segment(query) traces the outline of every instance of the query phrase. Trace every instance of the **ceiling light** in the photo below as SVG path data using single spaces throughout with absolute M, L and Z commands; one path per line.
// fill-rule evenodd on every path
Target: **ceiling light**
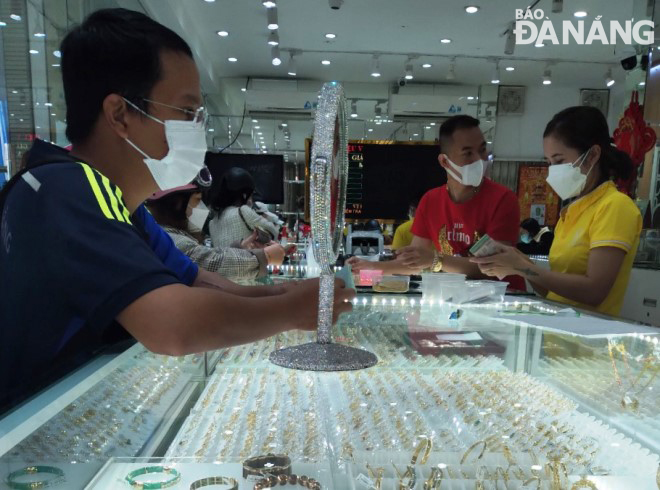
M 283 127 L 288 127 L 288 123 L 284 122 L 282 122 L 281 125 Z
M 415 137 L 418 137 L 420 135 L 417 133 L 413 133 L 414 138 Z
M 377 55 L 373 55 L 372 63 L 371 76 L 376 78 L 381 76 L 379 65 L 379 58 Z
M 278 18 L 276 6 L 268 9 L 267 12 L 268 26 L 267 26 L 269 30 L 277 30 L 279 26 L 278 25 Z
M 578 11 L 574 12 L 574 17 L 581 18 L 583 18 L 587 16 L 589 14 L 585 11 Z
M 276 7 L 276 2 L 273 0 L 264 0 L 263 2 L 262 0 L 262 5 L 267 8 L 272 8 Z
M 369 128 L 368 131 L 369 132 L 373 132 L 373 128 Z
M 357 107 L 356 101 L 352 101 L 351 104 L 351 112 L 350 117 L 354 118 L 358 118 Z
M 16 90 L 12 90 L 12 94 L 18 94 L 18 91 Z
M 29 52 L 31 54 L 38 54 L 39 52 L 39 51 L 34 49 L 30 49 Z
M 61 51 L 59 50 L 55 50 L 54 52 L 53 50 L 53 55 L 58 58 L 61 58 Z
M 431 126 L 426 126 L 424 127 L 426 130 L 430 130 L 431 128 Z
M 53 104 L 49 102 L 45 102 L 47 103 L 44 103 L 44 106 L 48 107 L 52 107 Z
M 336 38 L 336 34 L 332 33 L 326 33 L 325 36 L 327 39 L 334 39 Z
M 222 30 L 218 31 L 217 30 L 217 35 L 219 35 L 221 37 L 227 37 L 229 35 L 228 31 Z
M 467 100 L 473 100 L 476 98 L 473 96 L 469 96 L 468 95 Z
M 430 125 L 430 126 L 434 126 L 437 124 L 435 122 L 431 122 Z
M 643 87 L 644 85 L 645 87 L 645 83 L 643 80 L 641 83 L 640 81 L 638 85 Z
M 413 72 L 413 68 L 412 64 L 406 64 L 405 67 L 405 74 L 404 78 L 407 80 L 412 80 L 414 77 Z
M 275 66 L 278 66 L 282 64 L 280 50 L 278 46 L 273 46 L 271 49 L 272 64 Z
M 5 27 L 7 24 L 4 22 L 0 21 L 0 27 Z
M 46 34 L 42 32 L 36 32 L 38 33 L 34 33 L 34 37 L 41 38 L 47 37 L 46 36 Z
M 422 63 L 422 68 L 423 68 L 427 69 L 432 67 L 432 65 L 428 63 L 424 63 L 423 65 Z
M 543 85 L 551 85 L 552 83 L 551 75 L 551 71 L 550 69 L 546 69 L 544 72 L 542 81 Z
M 252 123 L 256 123 L 254 124 L 258 123 L 258 120 L 254 119 L 252 119 Z
M 53 116 L 56 116 L 56 113 L 52 113 L 49 115 Z
M 491 83 L 494 84 L 499 84 L 500 82 L 500 77 L 499 62 L 496 61 L 492 77 L 491 78 Z
M 561 13 L 563 9 L 563 0 L 552 0 L 552 12 L 555 13 Z
M 544 44 L 541 42 L 537 42 L 534 46 L 538 48 L 544 47 Z
M 10 17 L 12 20 L 17 21 L 21 21 L 22 19 L 23 18 L 19 15 L 15 14 L 11 14 Z
M 260 129 L 260 126 L 256 125 L 258 126 L 254 126 L 254 129 L 258 129 L 256 130 Z M 259 134 L 261 134 L 260 132 Z
M 322 59 L 321 64 L 326 66 L 331 64 L 332 63 L 328 60 L 323 60 Z
M 515 23 L 511 22 L 506 32 L 507 36 L 505 42 L 504 53 L 508 55 L 513 55 L 515 50 L 516 44 L 515 27 Z
M 236 62 L 238 61 L 236 57 L 230 57 L 229 56 L 228 61 L 234 63 L 232 62 Z
M 60 67 L 60 64 L 53 64 L 50 66 L 55 67 Z
M 208 131 L 210 132 L 214 132 L 215 131 L 214 128 L 209 128 Z
M 515 68 L 511 66 L 508 66 L 504 69 L 507 71 L 511 72 L 515 70 Z
M 615 84 L 615 80 L 612 77 L 612 73 L 611 68 L 606 72 L 605 76 L 606 86 L 609 87 L 613 86 Z
M 448 38 L 444 38 L 440 40 L 441 43 L 446 44 L 451 43 L 452 41 L 452 40 Z
M 268 39 L 267 44 L 273 46 L 278 46 L 279 44 L 279 37 L 277 33 L 278 32 L 271 32 L 269 35 Z
M 243 86 L 240 90 L 242 91 L 240 92 L 245 92 L 248 90 L 244 87 Z
M 466 5 L 465 10 L 468 14 L 473 14 L 479 11 L 480 7 L 476 6 L 467 6 Z
M 288 75 L 292 76 L 296 76 L 297 74 L 297 63 L 295 58 L 293 52 L 289 52 L 289 59 L 287 71 Z
M 204 0 L 208 3 L 212 3 L 216 1 L 215 0 Z

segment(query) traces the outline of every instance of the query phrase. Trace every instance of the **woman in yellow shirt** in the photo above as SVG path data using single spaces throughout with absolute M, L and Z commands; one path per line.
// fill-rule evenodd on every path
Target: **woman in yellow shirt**
M 528 279 L 538 293 L 546 298 L 612 315 L 618 315 L 622 305 L 639 240 L 642 218 L 638 209 L 630 198 L 617 190 L 613 180 L 630 178 L 634 168 L 627 154 L 617 149 L 611 142 L 606 119 L 598 109 L 583 106 L 568 108 L 556 114 L 546 127 L 543 142 L 545 158 L 550 164 L 548 182 L 562 200 L 577 198 L 561 211 L 549 257 L 550 270 L 537 266 L 513 247 L 502 246 L 502 253 L 489 257 L 474 260 L 485 274 L 500 277 L 518 274 Z

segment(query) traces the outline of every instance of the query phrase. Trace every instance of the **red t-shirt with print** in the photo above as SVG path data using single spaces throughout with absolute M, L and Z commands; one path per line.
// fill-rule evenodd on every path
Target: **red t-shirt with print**
M 517 197 L 510 189 L 485 178 L 479 191 L 470 201 L 459 204 L 454 202 L 450 197 L 446 185 L 428 191 L 423 197 L 416 211 L 412 231 L 413 235 L 432 240 L 437 250 L 446 255 L 468 256 L 469 249 L 483 234 L 488 234 L 492 239 L 513 244 L 517 243 L 519 235 L 520 211 Z M 519 276 L 510 276 L 505 279 L 514 289 L 525 290 L 524 279 Z

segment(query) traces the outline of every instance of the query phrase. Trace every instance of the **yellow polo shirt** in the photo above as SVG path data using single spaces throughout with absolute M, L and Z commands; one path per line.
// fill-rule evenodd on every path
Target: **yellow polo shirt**
M 617 190 L 614 183 L 610 181 L 601 185 L 585 196 L 575 201 L 562 210 L 549 256 L 551 270 L 563 273 L 586 275 L 590 250 L 599 247 L 615 247 L 625 251 L 626 255 L 613 286 L 606 298 L 595 310 L 608 315 L 618 315 L 622 306 L 639 240 L 640 232 L 642 228 L 642 217 L 634 202 L 626 195 Z M 594 310 L 594 308 L 565 298 L 550 291 L 547 299 Z
M 414 219 L 411 219 L 398 226 L 395 232 L 392 245 L 392 250 L 397 250 L 410 245 L 414 237 L 411 231 Z

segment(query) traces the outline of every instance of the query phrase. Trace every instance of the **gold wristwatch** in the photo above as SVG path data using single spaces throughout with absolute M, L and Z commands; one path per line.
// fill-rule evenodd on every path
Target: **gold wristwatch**
M 441 272 L 442 271 L 443 263 L 443 256 L 436 250 L 434 250 L 434 256 L 433 261 L 431 267 L 431 271 L 435 273 Z

